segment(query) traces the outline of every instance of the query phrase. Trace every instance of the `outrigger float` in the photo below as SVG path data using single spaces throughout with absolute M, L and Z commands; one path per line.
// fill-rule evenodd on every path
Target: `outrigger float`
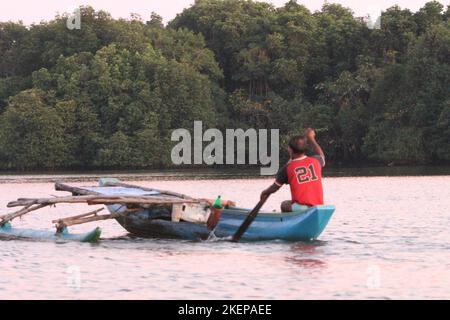
M 204 199 L 198 199 L 179 193 L 127 184 L 115 179 L 101 178 L 98 186 L 86 187 L 75 187 L 60 183 L 55 184 L 55 190 L 69 192 L 73 195 L 50 198 L 22 198 L 8 203 L 7 207 L 22 207 L 22 209 L 12 213 L 0 216 L 0 237 L 73 241 L 94 242 L 100 238 L 101 230 L 96 228 L 90 232 L 82 234 L 72 234 L 68 233 L 68 227 L 101 220 L 114 219 L 126 230 L 132 235 L 149 238 L 171 238 L 192 240 L 207 239 L 213 233 L 216 237 L 224 238 L 233 236 L 246 217 L 250 210 L 237 207 L 234 202 L 221 200 L 221 209 L 213 205 L 214 200 Z M 285 213 L 261 212 L 243 235 L 241 240 L 248 241 L 267 240 L 310 241 L 318 238 L 325 228 L 334 212 L 335 207 L 325 205 L 312 207 L 305 211 Z M 60 203 L 85 203 L 89 205 L 105 205 L 110 214 L 99 214 L 104 208 L 98 209 L 85 214 L 53 220 L 56 227 L 56 232 L 13 228 L 10 224 L 12 220 L 39 209 L 50 206 L 54 206 Z

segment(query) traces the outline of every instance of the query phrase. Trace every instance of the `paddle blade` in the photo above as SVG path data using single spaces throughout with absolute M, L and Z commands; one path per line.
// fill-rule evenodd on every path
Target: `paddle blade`
M 234 242 L 238 242 L 256 217 L 262 207 L 267 199 L 268 198 L 261 200 L 260 200 L 258 204 L 256 206 L 248 215 L 242 224 L 236 232 L 233 237 L 231 241 Z

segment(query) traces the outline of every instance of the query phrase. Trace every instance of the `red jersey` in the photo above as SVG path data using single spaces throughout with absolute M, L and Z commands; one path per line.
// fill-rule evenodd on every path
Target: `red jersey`
M 324 204 L 323 198 L 322 175 L 322 168 L 326 161 L 321 157 L 306 157 L 290 160 L 278 173 L 275 183 L 280 186 L 284 184 L 289 184 L 290 186 L 292 198 L 292 203 L 297 203 L 302 205 L 315 206 Z

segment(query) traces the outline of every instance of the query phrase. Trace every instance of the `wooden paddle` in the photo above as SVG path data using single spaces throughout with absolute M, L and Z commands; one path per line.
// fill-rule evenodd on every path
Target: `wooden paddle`
M 255 207 L 248 215 L 242 224 L 236 232 L 233 237 L 231 241 L 234 242 L 238 242 L 241 238 L 258 214 L 261 208 L 264 204 L 268 198 L 268 197 L 265 198 L 260 200 L 258 204 Z

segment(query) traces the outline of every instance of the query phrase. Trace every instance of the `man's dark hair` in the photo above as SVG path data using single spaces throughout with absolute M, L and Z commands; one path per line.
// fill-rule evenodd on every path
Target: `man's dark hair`
M 292 137 L 291 137 L 288 143 L 288 145 L 292 150 L 295 154 L 302 154 L 306 152 L 307 151 L 305 143 L 299 144 L 299 140 L 304 140 L 306 139 L 304 135 L 297 135 Z

